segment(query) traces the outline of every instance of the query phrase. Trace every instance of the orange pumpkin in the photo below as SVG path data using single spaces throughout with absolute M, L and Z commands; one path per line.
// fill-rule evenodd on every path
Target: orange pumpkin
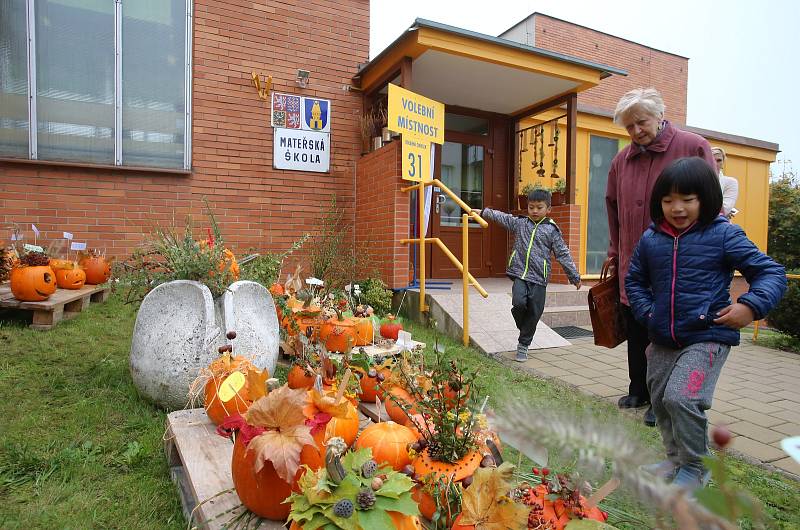
M 350 319 L 337 320 L 336 318 L 331 318 L 323 323 L 320 328 L 319 336 L 328 351 L 337 352 L 346 352 L 350 351 L 355 343 L 355 322 Z
M 320 430 L 313 435 L 318 447 L 319 451 L 324 454 L 325 448 L 324 444 L 330 439 L 334 437 L 342 437 L 348 447 L 354 443 L 358 435 L 360 424 L 357 410 L 349 400 L 345 417 L 339 417 L 333 416 L 328 422 L 324 430 Z
M 305 369 L 298 365 L 294 365 L 287 374 L 287 383 L 290 388 L 294 389 L 305 388 L 309 389 L 313 387 L 315 382 L 316 376 L 314 373 L 306 374 Z
M 250 360 L 242 356 L 230 356 L 226 354 L 212 362 L 208 369 L 212 374 L 204 388 L 204 404 L 207 414 L 214 424 L 218 425 L 227 417 L 237 413 L 242 414 L 249 408 L 253 401 L 250 396 L 249 383 L 246 377 L 244 386 L 227 402 L 223 402 L 218 395 L 219 388 L 232 373 L 238 371 L 247 376 L 250 371 L 260 372 L 258 368 L 252 364 Z
M 285 294 L 285 290 L 283 285 L 279 283 L 273 283 L 269 288 L 270 293 L 274 296 L 281 296 Z
M 374 334 L 374 326 L 371 318 L 354 318 L 355 326 L 355 346 L 362 346 L 371 344 L 373 342 Z
M 86 279 L 86 274 L 81 268 L 60 268 L 55 270 L 56 281 L 58 288 L 74 290 L 82 288 L 84 286 Z
M 386 396 L 384 403 L 386 411 L 392 420 L 402 425 L 405 425 L 408 418 L 403 410 L 390 396 Z M 398 386 L 393 386 L 389 392 L 390 395 L 401 401 L 409 405 L 413 405 L 415 401 L 411 395 L 404 389 Z M 410 414 L 417 414 L 418 412 L 414 406 L 409 410 Z
M 49 266 L 55 271 L 62 269 L 70 269 L 75 268 L 75 262 L 71 260 L 59 259 L 51 258 L 49 261 Z
M 408 453 L 408 445 L 417 441 L 417 437 L 408 427 L 389 421 L 370 425 L 362 431 L 357 440 L 355 446 L 359 449 L 368 447 L 372 449 L 373 458 L 378 464 L 387 463 L 396 471 L 401 471 L 403 467 L 411 463 L 411 459 Z
M 386 512 L 391 518 L 396 530 L 422 530 L 423 527 L 417 517 L 413 516 L 404 515 L 399 512 L 388 511 L 390 512 Z M 290 530 L 303 530 L 301 526 L 293 520 L 290 527 Z M 362 527 L 358 525 L 358 530 L 370 530 Z
M 292 490 L 299 492 L 296 482 L 302 475 L 304 468 L 300 466 L 291 485 L 279 477 L 270 461 L 266 461 L 262 469 L 257 474 L 255 470 L 255 451 L 250 451 L 245 448 L 241 436 L 237 436 L 234 446 L 232 460 L 232 477 L 234 486 L 242 504 L 254 513 L 264 518 L 272 520 L 283 521 L 287 519 L 291 508 L 291 504 L 281 504 L 291 494 Z M 307 465 L 313 470 L 319 469 L 323 461 L 316 447 L 306 444 L 301 451 L 299 463 Z
M 85 256 L 80 260 L 79 264 L 86 274 L 86 284 L 95 285 L 105 283 L 111 277 L 111 266 L 104 256 Z
M 426 519 L 431 520 L 437 509 L 437 504 L 433 497 L 420 486 L 418 484 L 412 491 L 412 498 L 418 505 L 420 512 Z
M 418 426 L 424 430 L 426 429 L 425 425 L 427 424 L 427 429 L 432 433 L 437 432 L 431 420 L 427 420 L 420 414 L 413 414 L 411 418 L 406 418 L 404 425 L 410 429 L 415 435 L 419 439 L 423 437 L 419 431 Z
M 312 337 L 311 336 L 312 342 L 316 342 L 316 337 L 320 336 L 320 330 L 322 323 L 320 316 L 303 316 L 291 315 L 283 318 L 282 325 L 289 335 L 294 336 L 299 332 L 306 334 L 307 330 L 309 327 L 313 328 Z M 297 327 L 292 325 L 292 320 L 296 321 Z
M 375 403 L 376 397 L 380 397 L 383 401 L 385 394 L 384 390 L 381 388 L 380 383 L 377 378 L 369 377 L 365 372 L 360 379 L 359 383 L 361 388 L 360 401 L 367 403 Z M 383 375 L 385 381 L 391 374 L 391 370 L 388 368 L 383 368 L 377 371 Z
M 434 474 L 438 478 L 449 479 L 452 475 L 454 481 L 459 481 L 473 474 L 478 468 L 483 457 L 476 451 L 472 451 L 468 453 L 458 461 L 452 463 L 436 461 L 431 459 L 427 446 L 417 457 L 413 463 L 414 468 L 416 473 L 423 477 L 430 474 Z
M 48 299 L 56 290 L 56 279 L 54 271 L 48 266 L 24 266 L 11 269 L 10 277 L 10 285 L 12 293 L 17 300 L 34 302 Z

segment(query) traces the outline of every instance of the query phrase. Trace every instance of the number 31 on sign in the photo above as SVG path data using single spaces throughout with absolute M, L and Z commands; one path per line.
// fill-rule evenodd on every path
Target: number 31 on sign
M 423 138 L 418 138 L 407 135 L 403 135 L 402 142 L 402 178 L 406 180 L 415 181 L 419 182 L 421 180 L 427 182 L 432 180 L 430 164 L 430 144 L 428 140 Z

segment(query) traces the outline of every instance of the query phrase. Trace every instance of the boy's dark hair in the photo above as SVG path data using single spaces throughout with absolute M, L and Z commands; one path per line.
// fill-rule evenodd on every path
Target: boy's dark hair
M 551 194 L 548 190 L 542 189 L 536 189 L 527 194 L 528 202 L 544 202 L 549 208 L 551 205 Z
M 722 193 L 717 173 L 704 159 L 697 157 L 678 158 L 662 171 L 655 183 L 651 194 L 650 205 L 650 216 L 654 223 L 659 224 L 664 218 L 661 199 L 673 192 L 686 195 L 691 194 L 696 194 L 700 204 L 700 210 L 698 221 L 702 226 L 710 223 L 719 215 L 722 208 Z

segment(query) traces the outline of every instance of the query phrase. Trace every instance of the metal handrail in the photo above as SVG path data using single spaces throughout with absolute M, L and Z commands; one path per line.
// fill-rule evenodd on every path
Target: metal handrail
M 469 345 L 469 295 L 468 288 L 471 283 L 485 299 L 489 295 L 468 270 L 468 223 L 470 218 L 477 222 L 481 227 L 486 228 L 488 223 L 437 178 L 427 182 L 420 182 L 414 185 L 401 188 L 403 192 L 417 190 L 419 197 L 419 217 L 420 237 L 412 239 L 401 239 L 401 244 L 419 244 L 419 268 L 420 312 L 428 311 L 425 302 L 425 244 L 430 242 L 436 244 L 462 274 L 463 306 L 463 342 L 465 346 Z M 424 192 L 425 186 L 436 185 L 457 204 L 466 213 L 462 214 L 462 251 L 463 265 L 439 238 L 425 238 L 426 229 L 424 215 Z

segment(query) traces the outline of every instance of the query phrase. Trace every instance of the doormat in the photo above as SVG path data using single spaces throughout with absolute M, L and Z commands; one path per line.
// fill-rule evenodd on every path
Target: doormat
M 551 329 L 557 333 L 557 334 L 566 339 L 574 338 L 587 337 L 593 337 L 593 331 L 585 329 L 580 327 L 574 326 L 563 326 L 561 327 L 552 327 Z

